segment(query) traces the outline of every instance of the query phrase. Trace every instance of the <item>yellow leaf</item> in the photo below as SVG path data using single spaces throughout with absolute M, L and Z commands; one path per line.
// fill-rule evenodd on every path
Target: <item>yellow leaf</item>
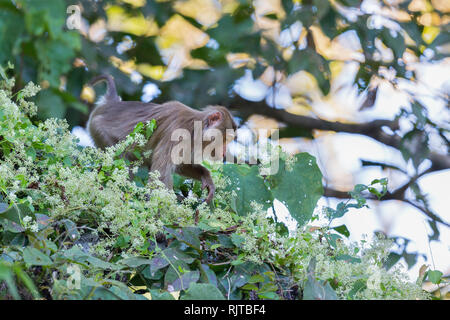
M 440 30 L 438 27 L 429 26 L 425 26 L 423 31 L 422 36 L 423 40 L 428 44 L 430 44 L 436 37 L 439 34 Z
M 311 115 L 311 108 L 310 106 L 304 98 L 299 98 L 301 99 L 296 99 L 296 103 L 289 107 L 285 109 L 287 111 L 286 112 L 297 115 L 307 116 Z
M 419 23 L 425 26 L 437 26 L 441 24 L 441 19 L 439 15 L 435 12 L 427 12 L 429 13 L 425 13 L 421 16 L 418 18 Z
M 250 116 L 248 120 L 248 124 L 250 128 L 256 131 L 260 129 L 267 129 L 266 136 L 267 138 L 270 134 L 270 129 L 277 129 L 279 126 L 277 121 L 271 118 L 268 118 L 264 116 L 254 114 L 254 115 Z M 254 132 L 257 134 L 262 134 L 265 132 Z
M 306 95 L 310 93 L 318 88 L 316 80 L 311 74 L 303 70 L 289 76 L 286 83 L 292 95 Z
M 149 64 L 143 63 L 145 64 L 141 64 L 137 65 L 137 71 L 146 76 L 152 78 L 156 80 L 160 80 L 163 76 L 166 68 L 163 66 L 153 66 Z
M 450 1 L 446 0 L 431 0 L 432 5 L 435 9 L 439 10 L 444 13 L 450 13 Z
M 80 97 L 81 99 L 90 103 L 93 103 L 95 100 L 95 92 L 92 87 L 86 86 L 84 86 L 80 95 Z
M 213 25 L 220 19 L 221 15 L 220 7 L 217 4 L 217 3 L 210 0 L 190 0 L 186 1 L 177 1 L 174 5 L 174 9 L 185 16 L 193 18 L 201 24 L 205 26 L 209 27 Z M 198 9 L 201 8 L 201 10 Z
M 110 58 L 110 62 L 117 68 L 123 72 L 127 74 L 131 74 L 132 72 L 136 70 L 136 66 L 135 62 L 131 60 L 127 61 L 124 61 L 119 58 L 115 57 L 116 56 L 111 56 Z
M 226 58 L 228 62 L 232 68 L 239 68 L 245 66 L 252 60 L 251 56 L 246 53 L 228 53 L 226 57 Z
M 329 63 L 331 74 L 333 79 L 337 77 L 341 72 L 342 71 L 345 64 L 345 62 L 339 61 L 333 61 Z
M 118 6 L 109 6 L 106 10 L 108 21 L 107 26 L 109 31 L 118 31 L 122 32 L 129 33 L 140 36 L 150 36 L 158 34 L 158 27 L 156 23 L 153 19 L 147 19 L 141 14 L 135 16 L 131 16 L 122 8 Z
M 236 0 L 221 0 L 222 12 L 232 14 L 239 6 L 239 2 Z
M 197 28 L 190 23 L 178 14 L 173 15 L 161 29 L 160 32 L 160 37 L 157 38 L 157 44 L 161 49 L 165 49 L 175 44 L 181 44 L 187 49 L 191 50 L 202 47 L 209 41 L 209 36 L 201 30 Z

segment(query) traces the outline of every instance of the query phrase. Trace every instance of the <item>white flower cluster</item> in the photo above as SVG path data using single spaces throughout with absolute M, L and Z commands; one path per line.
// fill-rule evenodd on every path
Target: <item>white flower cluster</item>
M 23 227 L 26 229 L 31 231 L 32 232 L 38 232 L 39 228 L 39 227 L 36 221 L 32 221 L 32 217 L 30 216 L 26 216 L 22 219 Z

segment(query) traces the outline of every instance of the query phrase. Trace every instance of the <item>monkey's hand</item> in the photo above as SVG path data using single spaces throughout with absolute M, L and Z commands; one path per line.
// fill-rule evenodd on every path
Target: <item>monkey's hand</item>
M 205 202 L 210 203 L 214 196 L 215 190 L 215 186 L 209 171 L 204 167 L 200 165 L 191 165 L 183 164 L 176 167 L 176 173 L 188 177 L 201 181 L 202 185 L 202 191 L 206 188 L 208 189 L 208 195 Z
M 201 180 L 202 184 L 202 189 L 203 191 L 206 187 L 208 190 L 208 195 L 206 199 L 206 202 L 209 203 L 211 202 L 214 196 L 215 190 L 215 186 L 210 176 L 208 175 L 207 177 L 203 176 Z

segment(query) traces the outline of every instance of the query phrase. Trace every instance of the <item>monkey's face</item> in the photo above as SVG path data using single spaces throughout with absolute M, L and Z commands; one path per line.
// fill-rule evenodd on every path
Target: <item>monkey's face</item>
M 232 116 L 228 110 L 224 107 L 217 106 L 210 109 L 210 111 L 207 116 L 206 127 L 205 136 L 211 136 L 215 137 L 204 144 L 204 151 L 207 144 L 212 151 L 211 155 L 214 160 L 222 160 L 226 157 L 227 147 L 228 143 L 234 140 L 237 126 Z

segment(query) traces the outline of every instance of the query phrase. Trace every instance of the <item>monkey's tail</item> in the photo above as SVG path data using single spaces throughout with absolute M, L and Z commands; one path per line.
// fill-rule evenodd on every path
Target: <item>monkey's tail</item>
M 119 101 L 121 100 L 117 93 L 116 87 L 114 81 L 114 79 L 109 75 L 99 75 L 91 80 L 88 84 L 89 86 L 93 86 L 102 81 L 105 81 L 107 84 L 107 89 L 105 97 L 107 101 Z

